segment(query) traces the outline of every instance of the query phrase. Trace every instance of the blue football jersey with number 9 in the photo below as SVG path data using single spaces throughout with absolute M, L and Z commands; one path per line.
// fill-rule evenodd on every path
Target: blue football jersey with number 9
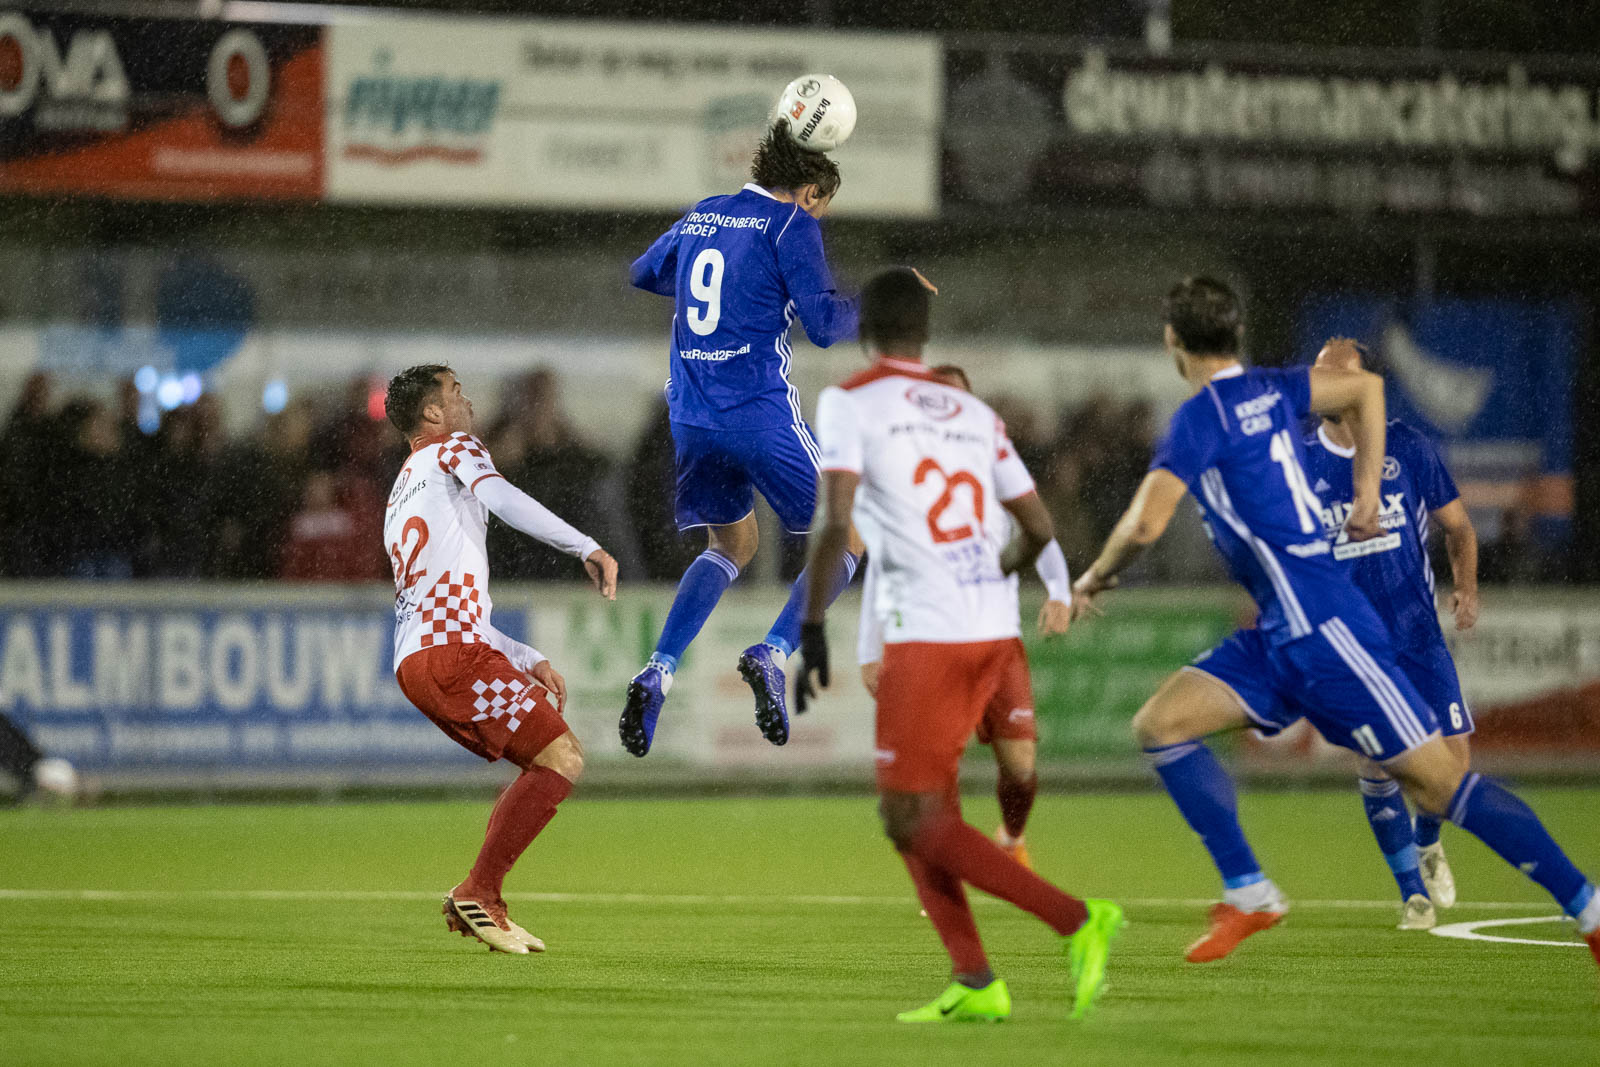
M 811 341 L 822 348 L 857 335 L 858 317 L 855 301 L 838 296 L 825 259 L 818 221 L 796 204 L 781 201 L 753 183 L 734 194 L 712 197 L 697 204 L 632 265 L 631 280 L 636 287 L 675 299 L 667 399 L 673 423 L 715 430 L 747 431 L 804 425 L 798 392 L 790 382 L 790 331 L 797 316 Z
M 1334 562 L 1323 525 L 1323 505 L 1307 477 L 1301 428 L 1310 406 L 1309 369 L 1278 370 L 1231 367 L 1216 376 L 1176 411 L 1150 465 L 1177 475 L 1194 495 L 1213 541 L 1235 579 L 1247 589 L 1259 608 L 1258 628 L 1274 646 L 1310 635 L 1318 624 L 1336 616 L 1376 623 L 1366 600 Z

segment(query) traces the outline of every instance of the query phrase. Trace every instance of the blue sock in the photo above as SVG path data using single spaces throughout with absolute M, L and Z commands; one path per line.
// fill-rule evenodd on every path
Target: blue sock
M 1428 896 L 1419 872 L 1419 859 L 1410 818 L 1398 783 L 1388 779 L 1370 779 L 1362 776 L 1359 780 L 1363 803 L 1369 823 L 1399 888 L 1401 899 L 1405 900 L 1414 895 Z
M 1232 781 L 1205 744 L 1196 741 L 1144 749 L 1146 754 L 1187 822 L 1201 838 L 1223 878 L 1225 888 L 1235 889 L 1262 881 L 1264 877 L 1238 822 L 1236 796 Z
M 1582 910 L 1588 881 L 1566 856 L 1528 805 L 1499 784 L 1476 773 L 1468 773 L 1451 801 L 1449 820 L 1478 837 L 1504 860 L 1520 870 L 1552 895 L 1558 904 L 1573 914 L 1572 907 Z
M 1419 811 L 1415 816 L 1414 831 L 1414 840 L 1419 849 L 1430 846 L 1439 842 L 1443 820 L 1431 814 Z
M 787 601 L 765 639 L 767 643 L 779 648 L 787 655 L 791 655 L 799 642 L 801 619 L 804 609 L 805 593 L 809 570 L 809 565 L 796 580 L 792 587 Z M 846 551 L 843 566 L 828 597 L 830 604 L 837 598 L 853 577 L 859 564 L 859 557 Z
M 666 666 L 669 671 L 675 670 L 679 660 L 711 614 L 724 592 L 737 577 L 739 570 L 731 560 L 716 551 L 708 549 L 695 559 L 686 570 L 680 582 L 652 659 Z

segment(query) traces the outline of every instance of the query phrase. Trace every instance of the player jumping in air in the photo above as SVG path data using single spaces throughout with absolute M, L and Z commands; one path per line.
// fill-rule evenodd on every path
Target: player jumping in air
M 1237 356 L 1243 330 L 1240 306 L 1227 285 L 1196 277 L 1175 285 L 1166 298 L 1164 342 L 1195 394 L 1176 411 L 1144 480 L 1095 563 L 1075 582 L 1073 611 L 1081 615 L 1135 558 L 1162 535 L 1185 492 L 1193 489 L 1217 550 L 1260 608 L 1256 627 L 1238 631 L 1192 666 L 1171 675 L 1133 719 L 1134 732 L 1173 800 L 1210 853 L 1224 881 L 1224 900 L 1212 909 L 1210 931 L 1187 950 L 1191 963 L 1222 959 L 1246 937 L 1275 925 L 1289 908 L 1277 887 L 1265 877 L 1239 826 L 1234 784 L 1202 740 L 1211 733 L 1303 716 L 1327 739 L 1377 763 L 1406 790 L 1417 809 L 1457 823 L 1544 887 L 1571 916 L 1600 963 L 1600 898 L 1526 804 L 1498 783 L 1467 770 L 1442 738 L 1432 709 L 1399 666 L 1385 624 L 1336 558 L 1322 524 L 1323 505 L 1307 475 L 1300 425 L 1310 412 L 1338 416 L 1354 438 L 1352 507 L 1342 526 L 1348 543 L 1379 537 L 1385 433 L 1383 380 L 1364 371 L 1326 366 L 1285 370 L 1244 369 Z M 1252 681 L 1246 692 L 1235 685 L 1244 676 Z
M 997 767 L 996 791 L 1002 820 L 994 835 L 995 842 L 1030 870 L 1032 866 L 1023 834 L 1037 793 L 1036 755 L 1037 735 L 1033 696 L 1025 662 L 1020 661 L 990 702 L 975 732 L 978 742 L 991 746 Z M 1071 577 L 1060 545 L 1052 539 L 1036 560 L 1036 569 L 1047 590 L 1047 598 L 1036 621 L 1041 637 L 1065 634 L 1070 626 Z M 877 608 L 879 568 L 869 556 L 862 584 L 862 608 L 858 634 L 858 656 L 864 687 L 876 697 L 883 653 L 883 621 Z M 971 393 L 971 383 L 962 369 L 954 364 L 934 367 L 930 372 L 945 385 Z
M 394 667 L 405 697 L 461 746 L 491 762 L 505 757 L 523 771 L 501 795 L 490 816 L 486 838 L 468 877 L 446 895 L 442 907 L 450 930 L 477 938 L 496 951 L 518 954 L 543 951 L 544 943 L 510 919 L 500 892 L 505 874 L 553 817 L 582 771 L 583 751 L 563 720 L 566 685 L 545 656 L 492 626 L 484 532 L 490 511 L 519 531 L 580 558 L 602 596 L 615 600 L 617 565 L 609 554 L 503 478 L 474 432 L 472 407 L 450 367 L 424 364 L 402 371 L 388 383 L 387 417 L 407 438 L 412 451 L 394 482 L 383 528 L 397 584 Z
M 1383 535 L 1355 543 L 1340 535 L 1343 516 L 1351 510 L 1354 434 L 1337 415 L 1324 417 L 1318 429 L 1305 440 L 1307 478 L 1328 506 L 1322 513 L 1326 533 L 1336 538 L 1332 553 L 1371 602 L 1392 637 L 1398 665 L 1434 711 L 1444 739 L 1463 768 L 1470 766 L 1469 737 L 1474 725 L 1438 620 L 1433 571 L 1425 547 L 1431 524 L 1443 528 L 1454 584 L 1451 605 L 1457 631 L 1470 630 L 1478 617 L 1477 541 L 1470 517 L 1438 452 L 1424 435 L 1397 419 L 1387 423 L 1387 449 L 1381 477 Z M 1413 825 L 1398 784 L 1377 763 L 1364 759 L 1359 782 L 1367 816 L 1403 897 L 1401 929 L 1429 929 L 1436 924 L 1435 906 L 1453 907 L 1456 897 L 1454 879 L 1440 843 L 1441 819 L 1419 810 Z M 1362 370 L 1363 347 L 1352 341 L 1335 338 L 1318 353 L 1316 366 Z M 1243 695 L 1250 681 L 1227 679 Z
M 923 905 L 951 957 L 954 980 L 932 1003 L 897 1016 L 903 1023 L 1006 1019 L 1010 1012 L 1010 992 L 989 966 L 963 887 L 968 883 L 1032 913 L 1064 937 L 1075 984 L 1074 1017 L 1085 1015 L 1103 983 L 1110 941 L 1122 924 L 1121 908 L 1109 901 L 1079 900 L 1041 879 L 960 816 L 957 767 L 964 747 L 998 692 L 1027 675 L 1013 574 L 1033 563 L 1053 538 L 1051 519 L 996 415 L 977 398 L 939 381 L 920 361 L 928 335 L 930 295 L 915 272 L 900 267 L 876 275 L 862 292 L 862 342 L 874 360 L 870 368 L 822 394 L 817 413 L 824 472 L 819 519 L 813 538 L 806 588 L 799 704 L 831 681 L 823 618 L 833 595 L 855 511 L 881 579 L 875 603 L 886 646 L 876 694 L 876 766 L 884 829 L 904 859 Z M 1008 513 L 1016 520 L 1018 535 L 1007 545 Z
M 857 335 L 857 305 L 837 292 L 824 256 L 819 219 L 825 215 L 841 183 L 839 168 L 828 156 L 797 147 L 782 119 L 771 127 L 753 159 L 752 181 L 736 193 L 702 200 L 631 266 L 632 285 L 675 300 L 669 379 L 666 389 L 677 461 L 677 520 L 680 530 L 708 527 L 710 545 L 685 571 L 653 655 L 631 682 L 618 728 L 624 747 L 635 756 L 646 756 L 677 664 L 727 589 L 753 557 L 758 543 L 753 494 L 759 490 L 789 532 L 808 530 L 815 504 L 819 452 L 790 379 L 790 330 L 797 316 L 812 342 L 823 347 Z M 789 736 L 784 667 L 798 640 L 802 575 L 766 638 L 743 652 L 737 667 L 755 695 L 757 725 L 768 742 L 783 746 Z M 834 596 L 848 583 L 860 555 L 841 546 Z

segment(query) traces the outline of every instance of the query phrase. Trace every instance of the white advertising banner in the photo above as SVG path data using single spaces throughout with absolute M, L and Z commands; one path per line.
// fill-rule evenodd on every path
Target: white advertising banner
M 790 79 L 812 71 L 839 77 L 855 95 L 860 117 L 853 138 L 835 154 L 846 178 L 836 206 L 841 213 L 904 217 L 933 216 L 938 207 L 938 119 L 943 97 L 942 54 L 936 37 L 559 21 L 403 17 L 334 23 L 327 39 L 327 196 L 335 201 L 680 210 L 706 196 L 738 189 L 776 98 Z

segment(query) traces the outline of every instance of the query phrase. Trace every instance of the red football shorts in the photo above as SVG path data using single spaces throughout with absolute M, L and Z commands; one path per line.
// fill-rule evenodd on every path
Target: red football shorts
M 995 740 L 1037 742 L 1034 699 L 1031 684 L 1031 677 L 1025 654 L 1008 659 L 997 689 L 976 729 L 976 738 L 982 744 L 990 744 Z
M 913 642 L 885 646 L 877 693 L 875 760 L 880 791 L 921 793 L 946 791 L 957 779 L 959 762 L 967 742 L 992 708 L 1010 700 L 1000 700 L 1003 692 L 1014 699 L 1018 677 L 1028 698 L 1024 706 L 1032 708 L 1025 653 L 1021 641 L 1015 638 L 996 641 L 958 644 Z
M 413 653 L 403 660 L 395 673 L 402 692 L 410 701 L 452 739 L 475 754 L 491 762 L 503 758 L 527 770 L 537 754 L 569 729 L 545 687 L 529 681 L 502 653 L 485 643 L 436 645 Z

